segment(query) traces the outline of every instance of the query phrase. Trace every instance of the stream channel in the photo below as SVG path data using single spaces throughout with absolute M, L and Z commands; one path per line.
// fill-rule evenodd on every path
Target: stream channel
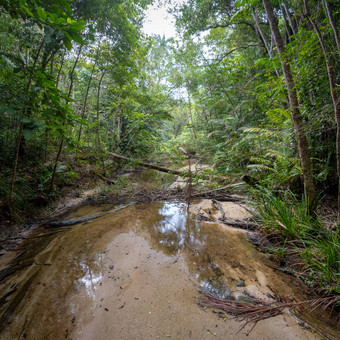
M 21 243 L 18 252 L 26 251 L 11 264 L 22 268 L 5 277 L 0 284 L 0 322 L 0 339 L 211 339 L 318 339 L 323 338 L 340 339 L 339 332 L 332 324 L 327 313 L 319 311 L 298 316 L 288 309 L 281 315 L 258 322 L 255 328 L 247 335 L 252 325 L 247 325 L 242 329 L 244 322 L 236 320 L 231 316 L 201 307 L 197 303 L 200 286 L 209 291 L 222 297 L 233 297 L 241 301 L 249 295 L 270 300 L 272 296 L 305 299 L 304 289 L 297 280 L 274 269 L 273 264 L 267 255 L 259 252 L 248 240 L 246 232 L 223 226 L 217 223 L 199 221 L 197 213 L 200 209 L 216 215 L 210 200 L 201 200 L 190 206 L 189 213 L 185 203 L 175 201 L 133 204 L 119 209 L 111 205 L 81 207 L 67 218 L 71 220 L 113 211 L 105 216 L 69 227 L 45 230 L 49 235 L 41 237 L 41 230 L 32 231 L 29 239 Z M 224 207 L 227 214 L 238 215 L 247 213 L 240 205 L 228 202 Z

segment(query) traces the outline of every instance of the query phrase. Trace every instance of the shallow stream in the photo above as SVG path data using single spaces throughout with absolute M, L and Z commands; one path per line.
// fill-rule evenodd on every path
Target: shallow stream
M 18 253 L 25 252 L 10 264 L 11 269 L 21 268 L 2 280 L 0 287 L 1 306 L 0 335 L 2 339 L 167 339 L 207 339 L 211 337 L 218 339 L 320 339 L 320 332 L 334 339 L 340 338 L 340 334 L 329 321 L 327 314 L 320 312 L 304 315 L 317 331 L 310 329 L 307 323 L 288 311 L 277 317 L 260 321 L 247 337 L 251 324 L 240 331 L 243 324 L 232 317 L 214 313 L 197 305 L 199 286 L 222 297 L 232 297 L 241 300 L 249 296 L 268 299 L 280 297 L 301 299 L 305 298 L 301 284 L 293 278 L 275 270 L 275 265 L 266 255 L 259 253 L 248 240 L 245 232 L 225 228 L 218 224 L 198 221 L 197 215 L 187 211 L 187 205 L 178 201 L 134 204 L 99 218 L 70 227 L 44 231 L 36 230 L 20 246 Z M 82 207 L 69 216 L 70 220 L 111 211 L 115 207 L 106 205 L 98 207 Z M 238 205 L 233 204 L 229 211 L 241 210 Z M 202 204 L 203 209 L 207 202 L 198 202 L 195 206 Z

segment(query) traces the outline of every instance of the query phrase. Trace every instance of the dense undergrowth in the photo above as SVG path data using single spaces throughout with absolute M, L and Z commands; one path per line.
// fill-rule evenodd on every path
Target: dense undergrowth
M 286 263 L 294 274 L 299 277 L 310 287 L 325 294 L 340 294 L 340 231 L 339 226 L 336 220 L 329 220 L 321 215 L 309 212 L 309 206 L 304 199 L 298 199 L 291 191 L 277 192 L 275 193 L 270 190 L 260 188 L 254 192 L 256 205 L 260 220 L 263 224 L 265 232 L 273 245 L 267 248 L 267 251 L 275 253 L 278 258 Z

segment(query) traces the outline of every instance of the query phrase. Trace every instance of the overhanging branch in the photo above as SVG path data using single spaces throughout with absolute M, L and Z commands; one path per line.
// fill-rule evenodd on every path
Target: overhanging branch
M 229 55 L 240 49 L 248 49 L 250 47 L 256 47 L 259 45 L 257 44 L 251 44 L 244 46 L 240 46 L 233 49 L 227 52 L 221 56 L 215 64 L 216 65 L 217 65 L 221 62 L 222 62 L 224 58 L 225 58 Z

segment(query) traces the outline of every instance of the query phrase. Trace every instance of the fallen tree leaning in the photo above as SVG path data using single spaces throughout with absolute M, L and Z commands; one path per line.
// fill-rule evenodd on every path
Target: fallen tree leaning
M 189 176 L 187 171 L 183 171 L 175 170 L 168 168 L 152 164 L 147 163 L 141 160 L 132 159 L 127 157 L 116 154 L 111 152 L 110 154 L 115 158 L 120 159 L 127 161 L 132 162 L 137 165 L 163 172 L 172 174 L 183 177 Z M 224 183 L 230 180 L 229 178 L 224 176 L 210 175 L 202 175 L 204 174 L 199 175 L 192 173 L 192 177 L 197 177 L 204 180 L 213 181 L 221 183 Z

